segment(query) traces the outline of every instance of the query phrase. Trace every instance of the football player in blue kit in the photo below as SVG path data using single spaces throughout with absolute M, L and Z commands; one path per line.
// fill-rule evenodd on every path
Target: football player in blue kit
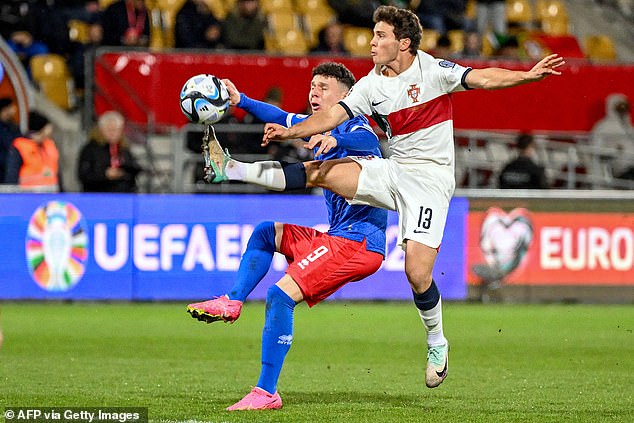
M 294 306 L 304 300 L 311 307 L 329 296 L 346 283 L 361 280 L 378 270 L 385 255 L 386 241 L 387 211 L 370 206 L 351 206 L 343 197 L 324 189 L 330 227 L 326 234 L 311 228 L 278 222 L 262 222 L 254 230 L 241 261 L 235 284 L 228 293 L 215 299 L 188 305 L 187 310 L 194 318 L 210 323 L 216 321 L 234 322 L 240 315 L 242 304 L 268 271 L 275 252 L 283 253 L 289 264 L 285 275 L 267 291 L 265 322 L 262 338 L 261 374 L 257 384 L 250 393 L 226 410 L 275 409 L 283 407 L 277 388 L 277 383 L 285 357 L 292 344 Z M 291 164 L 274 161 L 246 163 L 236 161 L 223 151 L 213 135 L 208 144 L 214 183 L 230 180 L 238 180 L 280 191 L 305 187 L 306 179 L 296 180 L 287 176 L 303 172 L 288 172 L 288 168 L 301 167 L 302 163 Z M 381 157 L 378 139 L 372 130 L 366 117 L 360 116 L 344 122 L 328 133 L 315 135 L 305 145 L 309 147 L 318 144 L 314 149 L 316 160 L 325 160 L 353 156 Z M 309 101 L 313 114 L 323 113 L 346 96 L 356 79 L 342 63 L 321 63 L 313 69 L 309 97 Z M 272 105 L 254 100 L 239 92 L 231 81 L 224 80 L 230 94 L 231 104 L 241 108 L 263 121 L 289 126 L 304 120 L 309 116 L 286 112 Z

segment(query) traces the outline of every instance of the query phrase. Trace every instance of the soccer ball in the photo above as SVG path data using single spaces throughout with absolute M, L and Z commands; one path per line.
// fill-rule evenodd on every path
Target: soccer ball
M 185 83 L 180 93 L 180 106 L 182 111 L 191 122 L 205 125 L 215 123 L 222 119 L 229 107 L 229 94 L 226 86 L 220 79 L 213 75 L 207 74 L 201 74 L 192 77 Z

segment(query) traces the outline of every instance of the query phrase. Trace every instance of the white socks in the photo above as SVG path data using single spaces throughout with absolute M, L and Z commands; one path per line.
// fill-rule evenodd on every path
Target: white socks
M 273 190 L 282 191 L 286 188 L 286 180 L 280 162 L 274 161 L 264 161 L 252 163 L 244 163 L 232 159 L 227 163 L 226 172 L 227 177 L 231 180 L 236 180 L 254 184 Z
M 446 342 L 443 332 L 442 325 L 442 302 L 440 298 L 438 302 L 431 310 L 423 310 L 417 309 L 421 318 L 423 324 L 427 332 L 427 342 L 429 346 L 444 345 Z

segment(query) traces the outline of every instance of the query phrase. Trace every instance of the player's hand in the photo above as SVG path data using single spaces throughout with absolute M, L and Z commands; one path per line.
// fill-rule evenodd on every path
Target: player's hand
M 547 56 L 540 61 L 528 72 L 529 76 L 529 80 L 534 81 L 539 81 L 550 75 L 561 75 L 561 72 L 557 71 L 556 69 L 565 64 L 564 59 L 557 54 L 552 54 Z
M 310 139 L 304 146 L 307 149 L 312 149 L 319 145 L 318 149 L 315 153 L 315 157 L 317 157 L 324 153 L 328 152 L 333 148 L 337 146 L 337 140 L 333 137 L 329 135 L 317 134 L 318 135 L 313 135 Z
M 233 82 L 228 79 L 222 79 L 228 90 L 230 98 L 230 105 L 232 106 L 236 106 L 240 101 L 240 93 L 236 87 L 233 83 Z
M 270 141 L 274 141 L 285 140 L 291 138 L 288 128 L 278 124 L 272 123 L 267 123 L 264 128 L 264 133 L 261 145 L 263 147 L 269 144 Z

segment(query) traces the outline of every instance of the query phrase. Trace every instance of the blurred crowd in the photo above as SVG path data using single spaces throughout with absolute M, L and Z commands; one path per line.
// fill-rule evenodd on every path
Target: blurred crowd
M 534 14 L 516 15 L 509 13 L 509 1 L 499 0 L 319 0 L 320 8 L 309 12 L 307 2 L 288 0 L 293 8 L 281 13 L 270 9 L 271 2 L 263 0 L 5 0 L 0 3 L 0 34 L 20 59 L 29 75 L 32 58 L 52 53 L 64 57 L 78 90 L 84 86 L 85 57 L 96 47 L 151 48 L 157 21 L 162 30 L 161 47 L 216 51 L 272 51 L 270 37 L 275 29 L 306 25 L 314 16 L 322 16 L 312 41 L 306 46 L 308 54 L 325 55 L 329 57 L 366 55 L 366 51 L 353 51 L 346 42 L 346 31 L 355 28 L 371 32 L 373 10 L 382 3 L 411 9 L 418 15 L 424 28 L 424 38 L 420 46 L 436 57 L 449 59 L 462 58 L 495 57 L 507 59 L 537 59 L 545 52 L 532 44 L 526 34 L 545 31 Z M 63 190 L 58 167 L 59 154 L 51 137 L 50 124 L 45 117 L 34 112 L 30 113 L 27 133 L 21 134 L 15 123 L 16 106 L 11 98 L 0 98 L 0 181 L 24 186 L 45 184 Z M 76 173 L 84 191 L 119 192 L 136 192 L 136 176 L 143 170 L 130 152 L 129 144 L 124 135 L 125 119 L 117 112 L 107 112 L 99 118 L 81 150 Z M 620 101 L 608 99 L 606 114 L 612 124 L 599 125 L 594 132 L 593 142 L 598 151 L 612 148 L 628 154 L 634 144 L 630 121 L 628 100 L 619 97 Z M 612 172 L 618 177 L 634 180 L 631 167 L 606 154 L 592 165 L 593 172 Z M 291 143 L 273 144 L 267 152 L 277 160 L 298 161 L 307 159 L 305 150 Z M 533 143 L 524 138 L 518 144 L 518 159 L 522 167 L 534 159 Z M 240 138 L 241 134 L 225 134 L 224 142 L 236 153 L 253 153 Z M 284 93 L 274 87 L 263 100 L 280 105 Z M 252 116 L 228 114 L 223 122 L 256 122 Z M 192 134 L 192 151 L 198 148 L 199 134 Z M 544 187 L 545 183 L 542 175 L 535 178 L 535 187 Z M 517 178 L 516 173 L 499 182 L 500 187 Z M 170 22 L 169 41 L 165 37 L 165 22 Z M 607 127 L 618 135 L 600 135 Z M 294 16 L 292 22 L 283 22 L 283 16 Z M 363 43 L 365 50 L 370 42 L 367 38 Z
M 267 10 L 263 0 L 193 0 L 171 1 L 149 0 L 4 0 L 0 6 L 0 33 L 19 57 L 28 71 L 31 57 L 52 52 L 64 57 L 78 89 L 84 86 L 84 56 L 89 49 L 99 46 L 130 47 L 151 47 L 154 28 L 161 27 L 170 31 L 167 43 L 163 39 L 159 44 L 166 47 L 224 50 L 267 50 L 267 35 L 280 25 L 284 28 L 303 27 L 305 23 L 285 22 L 289 16 L 300 17 L 299 13 L 285 15 Z M 372 28 L 372 12 L 379 4 L 391 4 L 412 9 L 419 16 L 437 55 L 477 57 L 483 54 L 517 58 L 526 57 L 518 27 L 529 27 L 532 23 L 507 22 L 505 0 L 321 0 L 322 7 L 316 13 L 328 18 L 312 24 L 315 38 L 307 47 L 309 52 L 318 54 L 347 55 L 351 53 L 345 46 L 344 30 L 349 27 Z M 220 9 L 231 3 L 230 10 Z M 224 10 L 220 17 L 218 10 Z

